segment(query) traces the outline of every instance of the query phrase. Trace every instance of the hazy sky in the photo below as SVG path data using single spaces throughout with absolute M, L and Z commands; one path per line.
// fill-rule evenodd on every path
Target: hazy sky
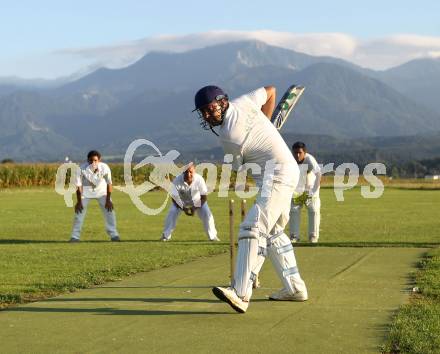
M 316 55 L 331 55 L 343 58 L 364 66 L 381 69 L 400 64 L 405 61 L 420 57 L 440 57 L 440 1 L 436 0 L 412 2 L 403 0 L 337 1 L 259 1 L 197 1 L 156 0 L 152 1 L 75 0 L 75 2 L 42 0 L 38 1 L 0 1 L 0 77 L 10 76 L 54 78 L 101 66 L 117 67 L 129 64 L 150 50 L 182 51 L 232 40 L 247 39 L 260 39 L 272 44 Z

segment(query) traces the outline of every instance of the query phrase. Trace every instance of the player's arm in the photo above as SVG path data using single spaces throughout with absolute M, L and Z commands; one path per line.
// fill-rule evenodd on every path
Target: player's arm
M 200 194 L 200 205 L 197 204 L 199 203 L 195 203 L 193 204 L 198 206 L 193 209 L 201 208 L 207 200 L 208 188 L 205 181 L 202 176 L 197 175 L 197 179 L 196 183 L 195 191 L 198 191 Z
M 107 190 L 105 207 L 108 212 L 111 212 L 113 209 L 113 204 L 111 200 L 112 186 L 111 171 L 110 169 L 106 164 L 104 176 L 103 177 L 107 184 Z
M 265 87 L 264 87 L 266 91 L 267 97 L 266 103 L 261 107 L 261 111 L 265 114 L 268 119 L 271 119 L 273 112 L 275 108 L 276 100 L 276 88 L 273 86 L 267 86 Z
M 184 208 L 184 205 L 182 200 L 181 199 L 178 191 L 179 183 L 179 175 L 177 175 L 172 182 L 171 186 L 171 190 L 170 193 L 171 199 L 175 207 L 181 210 L 185 209 Z
M 171 198 L 172 201 L 175 206 L 176 208 L 177 206 L 177 208 L 182 210 L 183 208 L 173 199 L 175 198 Z
M 201 208 L 203 205 L 207 200 L 207 195 L 201 195 L 200 198 L 200 206 L 192 206 L 191 209 L 191 214 L 189 215 L 194 215 L 195 210 Z
M 313 196 L 317 191 L 320 186 L 321 179 L 322 175 L 321 172 L 316 172 L 315 175 L 315 180 L 314 184 L 309 193 L 310 196 Z
M 319 166 L 317 162 L 314 158 L 311 159 L 313 167 L 312 172 L 313 173 L 315 174 L 315 180 L 314 184 L 309 193 L 310 196 L 313 196 L 318 190 L 320 186 L 322 174 L 321 168 Z
M 82 200 L 82 169 L 78 167 L 77 172 L 75 178 L 75 184 L 77 188 L 76 191 L 77 202 L 75 205 L 75 213 L 81 213 L 83 209 Z
M 112 184 L 107 184 L 107 191 L 105 207 L 107 210 L 107 211 L 111 212 L 113 209 L 113 204 L 111 200 L 112 186 Z
M 82 200 L 82 186 L 77 186 L 76 195 L 77 199 L 77 203 L 75 205 L 75 213 L 81 213 L 83 209 Z
M 201 208 L 203 205 L 207 200 L 207 196 L 205 195 L 201 195 L 200 198 L 200 205 L 198 206 L 194 205 L 191 207 L 192 211 L 196 211 L 194 210 Z

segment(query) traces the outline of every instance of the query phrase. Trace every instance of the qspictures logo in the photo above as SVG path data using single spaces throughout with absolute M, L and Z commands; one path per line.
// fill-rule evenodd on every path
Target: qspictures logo
M 178 191 L 171 180 L 171 176 L 179 176 L 191 166 L 192 162 L 180 167 L 174 162 L 181 154 L 175 150 L 170 150 L 164 155 L 154 143 L 145 139 L 136 139 L 128 146 L 124 158 L 124 186 L 114 186 L 118 190 L 127 194 L 138 210 L 147 215 L 156 215 L 163 211 L 170 196 L 180 206 L 184 205 Z M 244 163 L 237 167 L 237 173 L 234 192 L 239 198 L 252 198 L 261 192 L 262 197 L 269 196 L 278 171 L 284 167 L 269 159 L 264 166 L 254 163 Z M 206 162 L 195 165 L 195 171 L 202 176 L 206 171 L 206 183 L 209 195 L 217 190 L 217 198 L 227 198 L 230 194 L 234 157 L 230 154 L 225 154 L 222 165 Z M 336 199 L 340 202 L 344 201 L 344 192 L 355 187 L 359 183 L 360 171 L 359 166 L 353 163 L 342 163 L 335 168 L 333 162 L 325 165 L 320 165 L 321 174 L 334 172 L 333 187 Z M 75 183 L 76 177 L 81 176 L 94 179 L 90 183 L 98 183 L 101 176 L 90 177 L 82 172 L 80 166 L 70 161 L 59 166 L 56 177 L 55 191 L 63 196 L 67 207 L 73 207 L 73 196 L 76 192 L 77 187 Z M 384 192 L 384 185 L 377 175 L 386 175 L 386 166 L 381 163 L 370 163 L 363 169 L 362 174 L 368 185 L 361 185 L 361 195 L 365 198 L 380 198 Z M 147 193 L 160 187 L 167 192 L 160 207 L 152 208 L 145 204 L 141 197 Z M 148 179 L 137 185 L 133 181 L 132 171 L 141 168 L 150 164 L 153 168 Z M 152 148 L 156 154 L 147 156 L 138 163 L 134 164 L 135 151 L 144 146 Z M 246 187 L 246 182 L 249 170 L 257 182 L 255 186 Z M 307 165 L 300 165 L 301 175 L 307 175 Z M 71 177 L 66 189 L 66 183 L 69 169 L 71 173 Z M 293 176 L 292 184 L 298 184 L 298 179 Z

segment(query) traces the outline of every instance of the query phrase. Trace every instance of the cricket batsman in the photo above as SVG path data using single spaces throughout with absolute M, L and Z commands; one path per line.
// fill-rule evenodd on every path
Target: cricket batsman
M 215 296 L 228 304 L 237 312 L 244 314 L 247 310 L 252 293 L 252 285 L 262 266 L 266 256 L 269 256 L 283 285 L 282 289 L 270 296 L 270 300 L 306 301 L 308 297 L 306 286 L 299 273 L 292 245 L 284 230 L 289 220 L 290 203 L 299 178 L 299 168 L 288 147 L 275 127 L 269 120 L 275 108 L 276 91 L 273 86 L 262 87 L 231 101 L 222 89 L 216 86 L 205 86 L 195 94 L 195 109 L 198 113 L 203 128 L 213 131 L 219 138 L 225 153 L 233 156 L 233 169 L 246 168 L 246 164 L 257 164 L 260 168 L 252 168 L 251 172 L 259 190 L 255 203 L 249 210 L 239 229 L 237 263 L 232 286 L 228 288 L 216 287 L 212 289 Z

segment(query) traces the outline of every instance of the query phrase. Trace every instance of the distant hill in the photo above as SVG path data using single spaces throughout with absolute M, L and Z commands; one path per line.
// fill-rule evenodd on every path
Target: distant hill
M 192 114 L 194 93 L 202 86 L 212 83 L 220 85 L 233 97 L 260 86 L 272 84 L 277 87 L 279 96 L 292 83 L 306 85 L 306 93 L 283 129 L 283 133 L 330 135 L 336 139 L 357 139 L 383 136 L 390 137 L 421 135 L 440 130 L 440 114 L 391 87 L 396 82 L 389 77 L 403 77 L 402 67 L 393 75 L 389 72 L 373 72 L 336 58 L 311 56 L 253 41 L 218 45 L 182 53 L 150 53 L 132 65 L 118 70 L 100 69 L 80 79 L 54 89 L 11 90 L 6 88 L 0 99 L 0 159 L 9 158 L 16 160 L 58 160 L 66 156 L 82 156 L 89 148 L 99 148 L 108 155 L 121 156 L 130 142 L 137 137 L 149 138 L 163 150 L 195 151 L 215 149 L 218 145 L 212 133 L 201 130 L 196 116 Z
M 389 69 L 383 72 L 378 72 L 374 75 L 379 79 L 401 93 L 440 114 L 440 106 L 438 101 L 438 97 L 440 92 L 440 58 L 436 59 L 422 59 L 414 60 L 394 68 Z
M 0 97 L 19 91 L 37 91 L 41 90 L 43 91 L 56 88 L 61 86 L 69 82 L 74 76 L 70 77 L 62 78 L 52 80 L 48 79 L 23 79 L 16 77 L 0 77 Z
M 348 162 L 355 162 L 362 164 L 376 161 L 399 162 L 405 162 L 415 160 L 431 159 L 439 156 L 440 148 L 440 131 L 431 134 L 400 137 L 375 137 L 351 139 L 343 138 L 338 138 L 326 135 L 308 135 L 288 133 L 282 135 L 289 146 L 298 141 L 302 141 L 306 143 L 310 152 L 318 157 L 321 162 L 333 162 L 337 163 Z
M 276 85 L 280 95 L 293 81 L 306 85 L 306 92 L 292 116 L 284 126 L 282 131 L 310 134 L 324 134 L 347 138 L 377 136 L 395 136 L 421 134 L 440 129 L 440 116 L 417 104 L 410 101 L 404 96 L 377 80 L 366 77 L 346 67 L 335 64 L 317 63 L 299 71 L 284 68 L 270 67 L 246 68 L 237 75 L 219 83 L 232 97 L 270 82 Z M 215 146 L 215 140 L 198 126 L 196 116 L 190 114 L 193 107 L 193 98 L 194 90 L 188 90 L 166 95 L 164 91 L 157 100 L 153 100 L 151 94 L 147 93 L 136 97 L 104 117 L 107 134 L 114 140 L 124 141 L 127 146 L 131 138 L 138 136 L 144 136 L 155 141 L 160 141 L 164 148 L 172 148 L 177 145 L 186 146 Z
M 121 69 L 100 69 L 89 75 L 72 83 L 65 85 L 60 92 L 75 92 L 104 91 L 131 98 L 146 91 L 150 92 L 155 90 L 159 91 L 178 92 L 189 89 L 195 89 L 209 82 L 222 82 L 242 72 L 243 69 L 271 66 L 296 70 L 301 70 L 310 65 L 320 62 L 327 62 L 350 66 L 354 65 L 339 59 L 328 57 L 316 57 L 281 48 L 270 46 L 260 41 L 245 41 L 228 43 L 181 53 L 151 52 L 132 65 Z
M 1 84 L 0 82 L 0 97 L 3 96 L 8 95 L 16 91 L 20 90 L 20 88 L 14 85 L 8 84 Z
M 405 96 L 377 80 L 365 76 L 345 67 L 320 63 L 307 68 L 295 76 L 296 82 L 303 82 L 308 89 L 308 94 L 303 102 L 309 105 L 302 109 L 307 111 L 308 117 L 302 121 L 311 123 L 307 130 L 297 124 L 295 131 L 311 133 L 324 133 L 339 136 L 355 137 L 411 135 L 430 132 L 434 130 L 440 130 L 439 123 L 440 115 L 431 111 L 420 104 L 416 104 Z M 320 118 L 321 122 L 313 121 L 316 117 Z M 324 127 L 317 130 L 320 125 Z
M 339 138 L 327 135 L 312 135 L 291 133 L 283 134 L 284 139 L 290 148 L 297 140 L 305 143 L 310 153 L 317 158 L 318 163 L 326 164 L 334 162 L 334 168 L 343 163 L 357 163 L 362 174 L 364 166 L 372 162 L 379 162 L 384 163 L 387 169 L 387 174 L 405 177 L 422 177 L 426 174 L 440 174 L 440 132 L 430 134 L 401 137 L 384 137 L 362 138 L 357 139 Z M 200 161 L 222 161 L 224 155 L 220 146 L 209 149 L 183 152 L 181 161 L 186 162 L 190 160 Z
M 19 91 L 7 96 L 0 98 L 0 145 L 0 159 L 11 158 L 17 161 L 51 161 L 58 160 L 67 156 L 74 155 L 80 150 L 69 139 L 60 134 L 55 133 L 51 128 L 47 121 L 49 117 L 57 112 L 62 111 L 61 107 L 57 106 L 57 102 L 48 97 L 35 92 L 27 92 Z

